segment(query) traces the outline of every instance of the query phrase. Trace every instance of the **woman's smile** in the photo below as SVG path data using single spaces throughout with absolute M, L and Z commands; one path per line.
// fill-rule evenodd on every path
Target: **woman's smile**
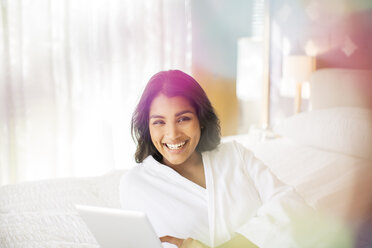
M 184 148 L 185 144 L 186 146 L 187 141 L 182 141 L 184 142 L 176 143 L 178 144 L 164 143 L 164 144 L 168 149 L 173 150 L 179 150 L 183 148 Z

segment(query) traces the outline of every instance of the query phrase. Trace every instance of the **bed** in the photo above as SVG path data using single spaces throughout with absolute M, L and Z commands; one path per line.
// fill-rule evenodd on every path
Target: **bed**
M 293 186 L 304 199 L 324 216 L 325 223 L 342 228 L 346 227 L 354 230 L 352 239 L 359 242 L 357 236 L 360 235 L 363 243 L 371 230 L 368 221 L 371 215 L 372 195 L 372 71 L 337 69 L 322 69 L 313 73 L 310 81 L 312 110 L 285 119 L 270 131 L 260 131 L 257 139 L 257 132 L 224 138 L 224 141 L 236 140 L 249 148 L 284 182 Z M 118 189 L 120 177 L 126 171 L 118 170 L 99 177 L 81 178 L 70 178 L 32 182 L 0 187 L 0 247 L 98 247 L 94 238 L 74 208 L 74 204 L 83 204 L 119 208 Z M 353 245 L 349 242 L 349 247 Z

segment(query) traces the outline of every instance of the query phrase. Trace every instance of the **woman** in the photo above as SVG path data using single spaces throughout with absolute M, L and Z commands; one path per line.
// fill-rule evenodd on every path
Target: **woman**
M 146 212 L 156 231 L 165 246 L 170 243 L 179 247 L 265 247 L 274 244 L 274 247 L 296 247 L 291 224 L 294 215 L 300 211 L 305 205 L 300 197 L 288 186 L 284 185 L 247 149 L 235 142 L 220 144 L 220 132 L 219 121 L 211 104 L 202 88 L 192 77 L 178 70 L 157 72 L 150 80 L 145 89 L 132 118 L 132 132 L 137 144 L 135 158 L 138 165 L 123 176 L 120 187 L 121 206 L 126 209 Z

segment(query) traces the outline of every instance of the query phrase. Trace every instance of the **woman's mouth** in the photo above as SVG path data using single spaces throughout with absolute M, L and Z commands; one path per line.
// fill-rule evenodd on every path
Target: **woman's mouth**
M 168 149 L 173 150 L 178 150 L 183 148 L 187 142 L 188 141 L 183 141 L 185 142 L 182 142 L 174 144 L 168 143 L 164 143 L 164 144 Z

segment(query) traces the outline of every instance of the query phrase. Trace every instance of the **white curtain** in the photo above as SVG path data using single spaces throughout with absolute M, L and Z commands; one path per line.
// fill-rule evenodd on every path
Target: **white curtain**
M 162 69 L 178 68 L 190 73 L 191 67 L 191 23 L 189 0 L 0 0 L 1 5 L 0 20 L 0 185 L 25 181 L 59 177 L 99 175 L 114 169 L 133 167 L 134 144 L 130 135 L 130 120 L 132 112 L 141 92 L 151 75 Z

